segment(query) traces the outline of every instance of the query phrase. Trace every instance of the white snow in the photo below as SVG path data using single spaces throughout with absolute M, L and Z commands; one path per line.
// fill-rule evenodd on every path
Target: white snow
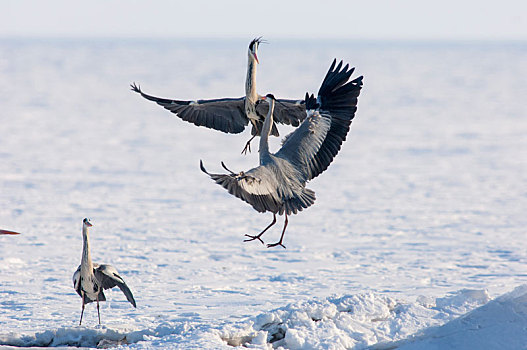
M 251 133 L 228 135 L 190 125 L 129 90 L 129 84 L 135 80 L 147 94 L 191 100 L 243 94 L 248 40 L 219 42 L 84 40 L 0 40 L 0 227 L 23 233 L 17 236 L 0 236 L 0 346 L 116 346 L 139 349 L 229 349 L 238 344 L 251 348 L 330 349 L 496 349 L 525 349 L 527 274 L 526 210 L 527 206 L 527 120 L 524 100 L 527 95 L 527 52 L 525 43 L 422 43 L 284 42 L 261 46 L 257 90 L 286 98 L 301 98 L 307 91 L 315 93 L 334 56 L 350 62 L 365 79 L 357 116 L 344 147 L 327 171 L 307 186 L 317 193 L 316 205 L 290 218 L 283 249 L 268 249 L 257 242 L 243 243 L 244 233 L 255 234 L 271 222 L 271 214 L 263 215 L 220 188 L 198 169 L 201 158 L 209 171 L 220 171 L 222 159 L 234 171 L 247 170 L 257 164 L 256 143 L 250 156 L 239 155 Z M 90 217 L 93 261 L 114 265 L 133 291 L 138 307 L 133 309 L 118 289 L 109 291 L 101 309 L 102 326 L 98 326 L 95 304 L 86 307 L 82 328 L 78 326 L 81 300 L 72 288 L 71 277 L 80 261 L 82 218 Z M 279 238 L 283 217 L 263 238 L 268 243 Z M 274 137 L 271 149 L 279 147 L 280 139 Z M 282 136 L 292 129 L 280 128 Z
M 371 345 L 407 338 L 419 330 L 444 323 L 472 309 L 489 301 L 489 295 L 483 290 L 464 290 L 453 295 L 439 299 L 433 304 L 424 304 L 420 301 L 408 302 L 370 293 L 360 295 L 333 297 L 315 301 L 299 302 L 277 310 L 259 315 L 249 331 L 264 331 L 267 335 L 267 341 L 276 346 L 290 349 L 343 348 L 363 349 Z M 241 338 L 239 334 L 222 337 L 232 339 Z M 262 341 L 257 337 L 257 343 Z
M 527 324 L 527 285 L 522 285 L 513 291 L 498 298 L 464 315 L 453 320 L 442 326 L 428 328 L 407 340 L 392 344 L 386 347 L 408 350 L 449 349 L 525 349 L 527 345 L 527 335 L 525 331 Z

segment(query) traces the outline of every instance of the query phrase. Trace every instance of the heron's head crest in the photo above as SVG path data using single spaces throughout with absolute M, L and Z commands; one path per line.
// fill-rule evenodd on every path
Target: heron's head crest
M 262 37 L 259 37 L 252 40 L 249 45 L 249 52 L 254 58 L 257 62 L 258 64 L 259 62 L 257 55 L 257 52 L 259 44 L 263 43 L 267 43 L 266 42 Z
M 261 37 L 255 38 L 250 42 L 249 46 L 249 50 L 252 52 L 256 52 L 258 48 L 259 44 L 267 42 L 263 39 L 263 37 L 259 36 Z

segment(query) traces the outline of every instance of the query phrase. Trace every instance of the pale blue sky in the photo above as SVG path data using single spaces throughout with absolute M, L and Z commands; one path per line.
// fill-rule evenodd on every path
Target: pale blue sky
M 403 40 L 426 39 L 527 40 L 527 1 L 461 0 L 425 1 L 420 0 L 376 1 L 348 1 L 344 0 L 326 1 L 288 1 L 284 0 L 236 1 L 230 0 L 208 1 L 201 0 L 185 1 L 153 0 L 149 1 L 127 0 L 116 0 L 80 2 L 68 0 L 0 0 L 0 37 L 80 37 L 177 38 L 210 37 L 245 38 L 262 35 L 268 38 L 336 38 L 359 39 L 399 39 Z

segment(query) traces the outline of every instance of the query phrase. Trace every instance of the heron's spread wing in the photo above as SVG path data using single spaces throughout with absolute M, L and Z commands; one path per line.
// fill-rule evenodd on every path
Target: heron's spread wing
M 305 119 L 306 115 L 306 108 L 304 100 L 298 100 L 279 99 L 275 105 L 273 116 L 274 121 L 278 123 L 295 126 L 296 127 Z M 268 112 L 268 103 L 258 103 L 256 107 L 258 115 L 266 116 Z
M 226 174 L 212 174 L 207 172 L 203 165 L 202 161 L 200 161 L 200 167 L 203 172 L 207 174 L 218 184 L 225 188 L 231 194 L 252 205 L 254 209 L 260 212 L 270 211 L 276 213 L 281 206 L 281 202 L 278 196 L 276 188 L 264 173 L 266 170 L 262 167 L 258 167 L 245 172 Z
M 306 118 L 296 130 L 284 138 L 282 147 L 276 154 L 277 157 L 286 159 L 298 169 L 304 176 L 306 181 L 311 178 L 310 175 L 314 166 L 315 157 L 326 137 L 331 125 L 331 117 L 327 115 L 322 115 L 317 111 L 310 111 L 310 116 Z
M 146 99 L 153 101 L 174 113 L 182 119 L 198 126 L 202 126 L 227 133 L 241 133 L 248 124 L 248 119 L 245 113 L 245 97 L 237 98 L 226 98 L 206 100 L 190 101 L 174 100 L 161 98 L 149 95 L 142 92 L 139 86 L 134 83 L 131 85 L 132 89 Z
M 334 60 L 321 86 L 316 100 L 306 95 L 306 102 L 309 108 L 313 108 L 317 110 L 307 113 L 313 115 L 304 121 L 301 126 L 285 139 L 284 143 L 277 155 L 287 159 L 306 175 L 306 180 L 310 180 L 322 173 L 327 168 L 339 151 L 343 142 L 345 141 L 357 108 L 357 100 L 362 87 L 362 76 L 347 82 L 354 69 L 348 69 L 349 65 L 343 66 L 342 60 L 335 68 L 336 60 Z M 315 120 L 311 120 L 312 116 L 316 116 Z
M 101 284 L 103 289 L 109 289 L 118 286 L 124 294 L 129 302 L 136 308 L 136 303 L 131 291 L 117 271 L 113 266 L 109 265 L 101 265 L 94 268 L 94 273 L 97 279 Z

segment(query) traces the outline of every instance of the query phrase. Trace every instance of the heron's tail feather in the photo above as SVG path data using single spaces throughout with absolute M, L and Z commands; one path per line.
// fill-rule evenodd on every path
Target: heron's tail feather
M 304 188 L 301 194 L 295 197 L 289 199 L 285 201 L 280 209 L 279 214 L 283 214 L 284 212 L 288 215 L 292 214 L 297 214 L 297 212 L 309 207 L 314 204 L 316 199 L 315 192 L 309 189 Z
M 97 301 L 97 298 L 91 299 L 86 293 L 84 299 L 84 304 L 92 303 Z M 103 293 L 102 289 L 98 295 L 98 298 L 99 302 L 106 301 L 106 298 L 104 292 Z

